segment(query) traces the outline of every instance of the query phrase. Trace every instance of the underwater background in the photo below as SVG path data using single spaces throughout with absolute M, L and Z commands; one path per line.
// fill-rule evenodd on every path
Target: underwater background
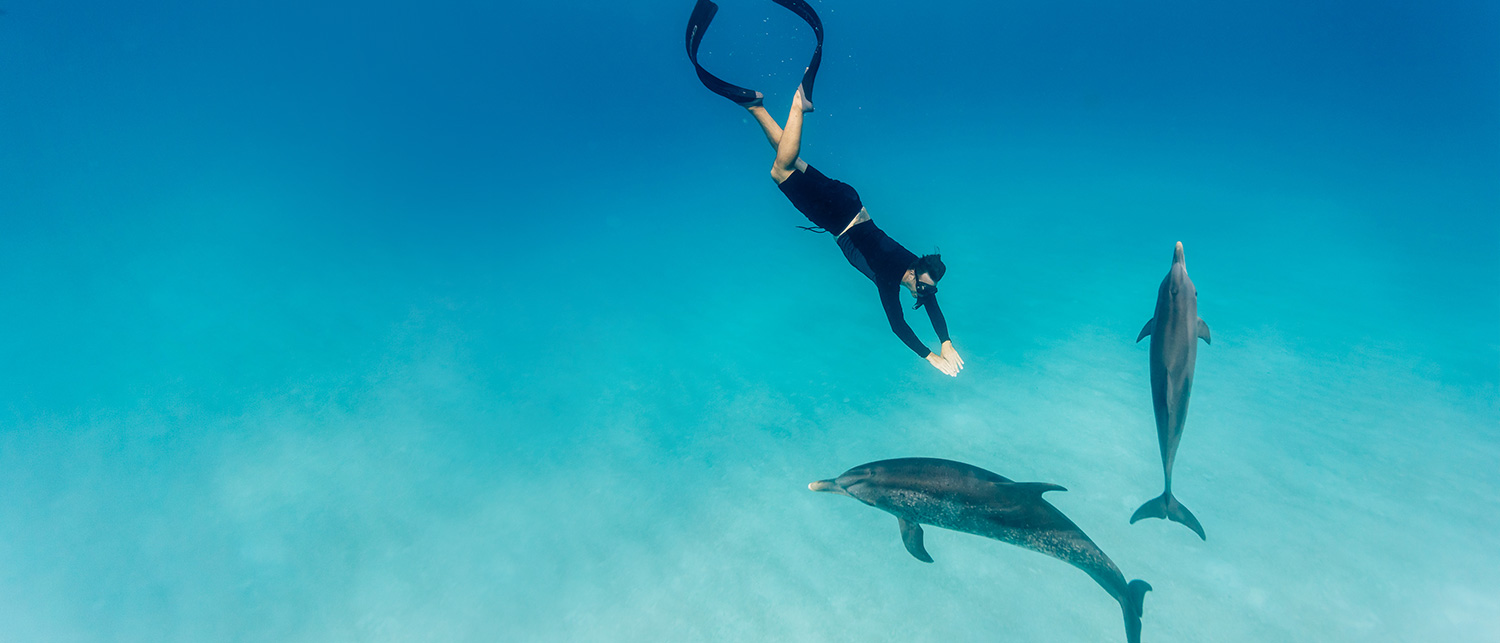
M 971 535 L 928 528 L 929 566 L 906 554 L 891 516 L 805 487 L 867 461 L 916 455 L 962 460 L 1011 478 L 1067 486 L 1049 497 L 1131 577 L 1147 580 L 1143 641 L 1500 641 L 1500 4 L 1484 1 L 904 3 L 813 0 L 828 35 L 802 156 L 858 190 L 878 224 L 914 252 L 943 251 L 942 307 L 967 370 L 950 379 L 915 357 L 886 327 L 873 287 L 785 201 L 768 175 L 772 153 L 747 113 L 700 86 L 683 50 L 690 1 L 554 3 L 5 2 L 0 17 L 0 641 L 1123 641 L 1119 607 L 1083 573 L 1047 556 Z M 1214 344 L 1200 344 L 1193 404 L 1176 462 L 1174 494 L 1202 520 L 1208 540 L 1165 520 L 1127 524 L 1133 509 L 1162 491 L 1145 345 L 1134 343 L 1180 240 Z M 719 77 L 762 91 L 781 120 L 813 46 L 809 28 L 771 1 L 724 0 L 700 58 Z M 936 345 L 923 314 L 907 312 L 919 335 Z

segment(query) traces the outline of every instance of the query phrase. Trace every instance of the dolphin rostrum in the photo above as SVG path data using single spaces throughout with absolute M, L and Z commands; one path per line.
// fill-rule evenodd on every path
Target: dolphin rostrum
M 1043 492 L 1064 490 L 1061 486 L 1045 483 L 1019 483 L 983 469 L 955 461 L 929 458 L 906 458 L 871 462 L 851 469 L 836 478 L 809 483 L 810 490 L 846 495 L 896 516 L 905 548 L 922 562 L 934 562 L 924 547 L 922 523 L 995 539 L 1052 556 L 1085 571 L 1122 606 L 1129 643 L 1139 643 L 1144 593 L 1152 588 L 1144 580 L 1127 581 L 1113 562 L 1068 518 L 1042 498 Z
M 1160 285 L 1153 318 L 1146 323 L 1136 341 L 1151 335 L 1149 354 L 1152 394 L 1166 489 L 1162 495 L 1143 504 L 1130 518 L 1131 525 L 1144 518 L 1165 518 L 1185 525 L 1206 541 L 1206 536 L 1199 520 L 1171 494 L 1172 467 L 1185 422 L 1193 381 L 1198 337 L 1211 344 L 1210 328 L 1197 314 L 1197 292 L 1187 273 L 1182 242 L 1177 242 L 1170 270 Z

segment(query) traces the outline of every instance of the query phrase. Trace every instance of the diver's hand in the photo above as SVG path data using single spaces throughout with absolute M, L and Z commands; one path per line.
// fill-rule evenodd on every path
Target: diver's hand
M 964 369 L 964 361 L 953 347 L 951 341 L 943 341 L 941 347 L 942 356 L 955 366 L 956 370 L 960 372 Z
M 938 353 L 930 353 L 925 359 L 936 368 L 945 374 L 956 377 L 958 370 L 949 360 Z

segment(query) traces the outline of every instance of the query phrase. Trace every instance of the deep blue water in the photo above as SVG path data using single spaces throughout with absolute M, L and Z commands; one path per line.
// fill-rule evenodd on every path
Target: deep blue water
M 1500 7 L 1493 2 L 961 3 L 815 2 L 828 36 L 802 156 L 857 188 L 879 225 L 914 251 L 943 250 L 943 311 L 968 368 L 955 380 L 938 374 L 890 335 L 871 287 L 779 194 L 767 172 L 773 155 L 747 114 L 699 86 L 682 48 L 690 2 L 580 3 L 44 3 L 11 0 L 0 17 L 0 641 L 1123 641 L 1117 606 L 1085 575 L 1051 558 L 993 541 L 929 527 L 930 566 L 906 555 L 890 516 L 805 486 L 872 459 L 934 455 L 1070 490 L 1047 495 L 1132 577 L 1155 585 L 1145 602 L 1144 641 L 1500 641 L 1500 339 Z M 1133 343 L 1180 240 L 1215 341 L 1202 347 L 1173 490 L 1204 524 L 1208 541 L 1171 522 L 1127 520 L 1161 485 L 1144 345 Z M 714 73 L 760 90 L 781 119 L 812 47 L 809 29 L 775 3 L 725 0 L 702 53 Z

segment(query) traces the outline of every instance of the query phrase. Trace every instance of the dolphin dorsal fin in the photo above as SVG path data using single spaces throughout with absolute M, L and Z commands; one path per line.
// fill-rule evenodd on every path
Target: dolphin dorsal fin
M 1032 492 L 1038 495 L 1051 491 L 1068 491 L 1063 487 L 1052 483 L 1036 482 L 1026 482 L 1024 483 L 1012 483 L 1014 487 L 1024 491 Z
M 1197 337 L 1203 339 L 1206 343 L 1211 344 L 1211 336 L 1209 326 L 1200 316 L 1197 320 L 1197 326 L 1196 333 Z
M 903 518 L 898 517 L 898 522 L 903 542 L 906 548 L 914 557 L 923 562 L 930 563 L 934 562 L 925 549 L 923 541 L 923 531 L 919 523 L 911 522 Z
M 1154 317 L 1146 322 L 1136 340 L 1137 343 L 1154 332 L 1154 324 L 1155 320 Z

